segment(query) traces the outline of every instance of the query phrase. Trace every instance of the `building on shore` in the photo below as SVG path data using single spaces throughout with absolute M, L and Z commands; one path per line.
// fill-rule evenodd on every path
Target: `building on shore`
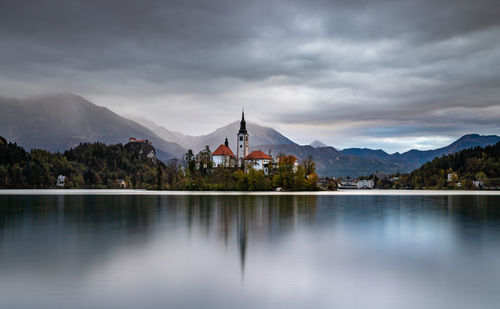
M 358 189 L 373 189 L 374 187 L 374 181 L 370 179 L 366 179 L 368 180 L 358 180 L 356 183 L 357 190 Z

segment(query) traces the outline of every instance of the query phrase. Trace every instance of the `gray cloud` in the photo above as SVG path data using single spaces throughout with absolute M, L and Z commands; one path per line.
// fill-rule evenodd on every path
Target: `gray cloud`
M 443 0 L 397 1 L 319 1 L 237 1 L 225 0 L 203 1 L 72 1 L 57 0 L 53 1 L 1 1 L 0 10 L 0 93 L 5 96 L 22 96 L 64 91 L 81 94 L 120 113 L 138 113 L 172 129 L 199 134 L 232 121 L 243 104 L 255 121 L 280 128 L 282 132 L 303 143 L 316 136 L 339 147 L 380 141 L 380 147 L 397 150 L 408 146 L 407 138 L 440 137 L 444 140 L 469 132 L 500 134 L 500 120 L 500 42 L 500 6 L 497 1 L 484 0 L 470 1 Z

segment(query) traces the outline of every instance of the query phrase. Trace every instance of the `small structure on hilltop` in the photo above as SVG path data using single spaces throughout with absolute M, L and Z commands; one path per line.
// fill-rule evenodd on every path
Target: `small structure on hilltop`
M 129 139 L 129 143 L 145 143 L 151 145 L 152 145 L 152 142 L 147 139 L 137 139 L 133 137 L 130 137 Z
M 263 170 L 266 175 L 269 173 L 269 169 L 270 165 L 272 162 L 272 157 L 259 150 L 252 152 L 246 156 L 244 157 L 245 167 L 248 166 L 252 167 L 256 170 Z
M 226 136 L 225 143 L 220 145 L 212 154 L 214 166 L 217 167 L 234 167 L 235 165 L 235 161 L 236 157 L 232 151 L 229 147 L 229 145 L 227 137 Z
M 137 139 L 133 137 L 129 137 L 129 143 L 126 144 L 125 147 L 126 150 L 138 152 L 137 153 L 139 157 L 146 156 L 149 160 L 153 161 L 156 161 L 156 154 L 155 149 L 152 145 L 151 141 L 147 139 Z

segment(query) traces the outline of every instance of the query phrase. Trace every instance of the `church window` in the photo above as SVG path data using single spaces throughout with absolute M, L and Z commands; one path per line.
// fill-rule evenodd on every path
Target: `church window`
M 240 136 L 240 141 L 243 141 L 243 136 Z

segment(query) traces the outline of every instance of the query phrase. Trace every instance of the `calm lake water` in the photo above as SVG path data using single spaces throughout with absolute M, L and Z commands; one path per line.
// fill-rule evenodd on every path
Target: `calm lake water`
M 22 196 L 0 195 L 0 308 L 500 308 L 500 196 L 166 196 L 143 195 L 119 196 L 72 195 L 68 196 Z

